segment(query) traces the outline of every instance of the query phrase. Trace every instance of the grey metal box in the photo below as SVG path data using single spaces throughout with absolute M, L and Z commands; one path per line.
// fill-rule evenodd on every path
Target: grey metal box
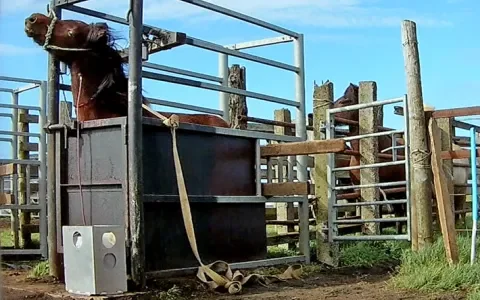
M 87 295 L 101 295 L 116 294 L 128 291 L 127 290 L 126 255 L 125 244 L 125 231 L 123 226 L 113 225 L 95 225 L 91 226 L 62 226 L 63 235 L 64 257 L 65 281 L 67 291 L 74 294 Z

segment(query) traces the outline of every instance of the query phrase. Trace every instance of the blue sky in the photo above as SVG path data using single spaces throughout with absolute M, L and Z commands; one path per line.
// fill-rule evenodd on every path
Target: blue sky
M 401 96 L 406 92 L 401 40 L 401 20 L 408 19 L 416 21 L 418 31 L 424 98 L 425 102 L 438 108 L 459 107 L 477 105 L 475 90 L 480 86 L 479 62 L 476 55 L 480 49 L 480 42 L 476 39 L 478 23 L 474 16 L 479 14 L 480 2 L 469 0 L 284 0 L 269 1 L 249 0 L 238 1 L 217 0 L 212 2 L 274 23 L 305 34 L 305 55 L 307 112 L 311 112 L 313 83 L 328 79 L 335 84 L 335 98 L 339 97 L 350 82 L 357 83 L 363 80 L 375 80 L 378 85 L 378 99 L 385 99 Z M 144 0 L 145 23 L 170 30 L 184 32 L 191 36 L 223 45 L 275 36 L 279 34 L 190 5 L 178 0 Z M 0 75 L 46 79 L 47 54 L 26 37 L 23 31 L 24 19 L 33 12 L 45 12 L 48 1 L 40 0 L 0 0 Z M 294 100 L 294 76 L 290 72 L 231 57 L 228 64 L 237 63 L 247 67 L 247 86 L 249 90 Z M 217 75 L 218 69 L 218 56 L 215 52 L 185 46 L 150 56 L 151 62 Z M 218 108 L 218 92 L 144 80 L 145 96 L 214 108 Z M 292 43 L 253 49 L 246 52 L 293 64 L 293 44 Z M 126 16 L 128 0 L 91 0 L 79 5 L 121 16 Z M 272 119 L 274 110 L 285 106 L 248 98 L 249 115 Z M 402 129 L 402 118 L 392 116 L 393 106 L 387 106 L 385 110 L 385 125 Z M 127 46 L 128 30 L 126 26 L 109 23 L 123 38 L 119 45 Z M 63 19 L 78 19 L 89 22 L 102 20 L 64 11 Z M 36 104 L 38 92 L 33 91 L 21 96 L 21 104 Z M 0 157 L 8 156 L 7 144 L 0 142 Z M 0 130 L 9 129 L 10 125 L 8 119 L 0 119 Z M 0 94 L 0 102 L 8 103 L 11 99 L 5 94 Z M 0 82 L 1 87 L 19 87 L 10 83 Z M 67 84 L 70 78 L 66 74 L 63 79 Z M 177 110 L 162 107 L 158 110 Z M 67 99 L 71 101 L 71 95 L 67 92 Z

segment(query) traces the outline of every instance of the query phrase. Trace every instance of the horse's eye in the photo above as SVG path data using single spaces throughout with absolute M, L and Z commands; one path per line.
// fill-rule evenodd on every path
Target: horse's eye
M 73 31 L 71 30 L 70 29 L 67 33 L 67 34 L 69 37 L 73 37 L 74 35 Z

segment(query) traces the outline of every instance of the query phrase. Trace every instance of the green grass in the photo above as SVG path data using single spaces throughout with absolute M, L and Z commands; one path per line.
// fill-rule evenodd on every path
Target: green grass
M 31 271 L 30 272 L 29 277 L 32 278 L 41 278 L 49 275 L 49 266 L 48 261 L 42 261 L 35 265 Z
M 460 234 L 456 236 L 459 249 L 460 263 L 454 266 L 449 266 L 446 259 L 442 238 L 438 237 L 432 247 L 426 249 L 415 253 L 410 250 L 403 251 L 401 260 L 401 264 L 398 269 L 398 274 L 390 280 L 390 284 L 394 287 L 403 289 L 418 290 L 427 292 L 450 291 L 469 291 L 469 299 L 480 299 L 480 263 L 475 263 L 472 267 L 470 264 L 470 255 L 471 239 L 468 234 Z M 479 242 L 476 247 L 480 246 Z

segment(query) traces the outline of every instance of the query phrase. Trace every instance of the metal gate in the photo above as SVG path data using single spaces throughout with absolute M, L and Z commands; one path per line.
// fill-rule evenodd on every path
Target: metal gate
M 410 214 L 410 166 L 408 150 L 409 148 L 408 125 L 408 115 L 407 96 L 404 97 L 368 103 L 352 105 L 344 107 L 331 109 L 327 109 L 326 120 L 326 139 L 335 139 L 335 126 L 333 120 L 335 120 L 335 114 L 342 112 L 351 111 L 403 102 L 404 108 L 404 130 L 392 130 L 345 137 L 343 139 L 348 142 L 353 140 L 390 135 L 392 138 L 392 146 L 379 152 L 384 152 L 392 149 L 391 161 L 385 162 L 379 162 L 371 164 L 361 164 L 357 166 L 339 167 L 335 167 L 335 153 L 328 154 L 327 176 L 328 184 L 328 239 L 329 243 L 342 241 L 381 240 L 406 240 L 410 241 L 411 237 Z M 368 168 L 376 168 L 403 164 L 405 167 L 405 181 L 384 182 L 372 184 L 366 184 L 342 186 L 338 185 L 336 173 L 343 171 L 358 170 Z M 378 224 L 386 222 L 406 222 L 406 234 L 400 234 L 378 234 L 362 235 L 352 234 L 340 234 L 340 229 L 347 226 L 358 225 L 364 226 L 367 223 Z M 380 188 L 380 194 L 383 199 L 364 199 L 364 201 L 352 201 L 345 203 L 338 203 L 341 198 L 338 192 L 352 189 L 357 190 L 364 188 L 373 188 L 371 187 Z M 399 205 L 405 203 L 405 215 L 392 218 L 382 218 L 380 205 Z M 405 196 L 400 199 L 392 200 L 388 199 L 388 189 L 394 187 L 397 192 L 404 185 Z M 362 218 L 362 214 L 358 215 L 359 208 L 362 207 L 370 206 L 378 217 L 367 219 Z M 356 217 L 347 218 L 339 216 L 339 209 L 349 208 L 355 207 L 357 211 Z M 400 135 L 404 136 L 404 146 L 396 145 L 396 137 Z M 399 148 L 405 148 L 405 154 L 402 160 L 397 153 Z

